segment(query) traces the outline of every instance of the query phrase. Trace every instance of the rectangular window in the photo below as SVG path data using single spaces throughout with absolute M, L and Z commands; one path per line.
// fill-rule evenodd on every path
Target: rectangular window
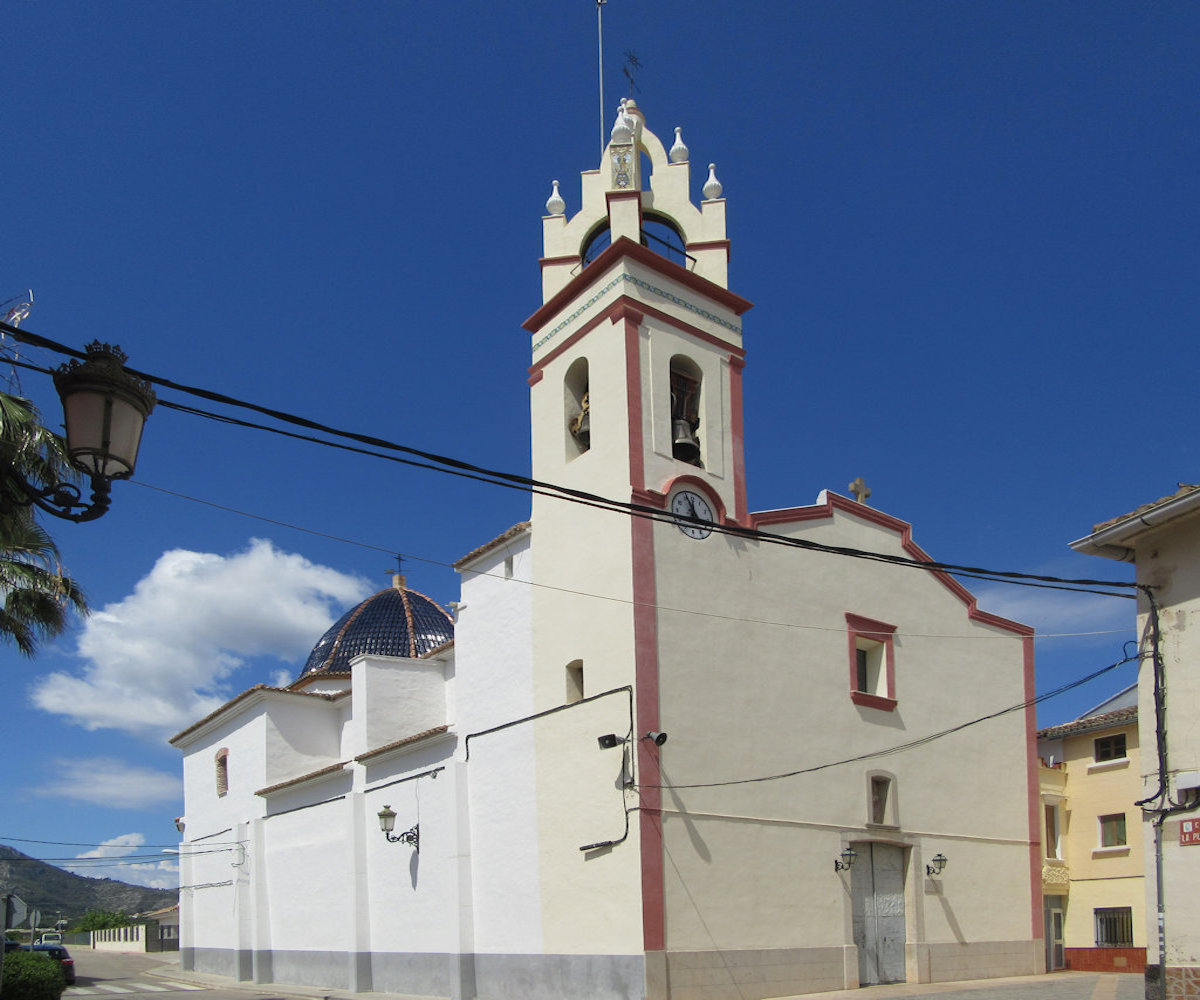
M 896 695 L 894 661 L 894 637 L 896 626 L 851 613 L 846 613 L 850 659 L 850 698 L 857 705 L 888 711 L 896 708 Z
M 1058 805 L 1054 804 L 1046 804 L 1044 808 L 1045 820 L 1045 857 L 1051 859 L 1059 859 Z
M 888 823 L 889 794 L 891 786 L 890 778 L 874 775 L 871 779 L 871 823 L 879 825 L 884 825 Z
M 584 699 L 584 670 L 582 660 L 576 660 L 566 666 L 566 704 L 574 704 Z
M 1100 848 L 1125 846 L 1127 844 L 1126 835 L 1126 819 L 1125 814 L 1112 814 L 1099 817 L 1100 839 Z
M 1131 907 L 1094 908 L 1096 947 L 1133 947 L 1133 929 Z
M 1127 756 L 1126 734 L 1122 733 L 1094 739 L 1094 761 L 1099 762 L 1112 760 L 1123 759 Z

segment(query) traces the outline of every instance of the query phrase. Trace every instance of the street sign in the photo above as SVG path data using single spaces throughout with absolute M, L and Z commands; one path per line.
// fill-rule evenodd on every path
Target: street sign
M 1179 842 L 1181 846 L 1190 845 L 1200 845 L 1200 819 L 1180 820 Z

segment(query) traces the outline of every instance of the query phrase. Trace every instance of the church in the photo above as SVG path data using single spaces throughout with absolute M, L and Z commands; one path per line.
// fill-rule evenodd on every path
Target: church
M 529 319 L 532 477 L 626 509 L 533 494 L 530 517 L 460 559 L 461 596 L 452 615 L 399 578 L 334 623 L 291 685 L 253 687 L 171 739 L 183 755 L 181 946 L 183 968 L 249 980 L 471 1000 L 752 1000 L 894 982 L 936 982 L 1044 972 L 1038 791 L 1033 706 L 947 732 L 1033 698 L 1033 629 L 984 611 L 955 578 L 905 561 L 927 559 L 908 524 L 868 505 L 860 482 L 852 499 L 823 489 L 812 503 L 766 511 L 749 510 L 743 442 L 743 319 L 752 304 L 729 289 L 725 201 L 713 166 L 693 203 L 690 155 L 678 128 L 668 150 L 630 99 L 622 103 L 598 169 L 583 171 L 580 207 L 570 214 L 556 180 L 543 216 L 542 302 Z

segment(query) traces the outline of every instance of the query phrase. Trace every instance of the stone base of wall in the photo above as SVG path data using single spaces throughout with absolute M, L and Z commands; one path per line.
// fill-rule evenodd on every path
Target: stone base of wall
M 928 955 L 928 978 L 922 981 L 935 983 L 1041 974 L 1045 972 L 1044 942 L 1040 939 L 1034 940 L 917 945 Z
M 665 953 L 666 970 L 662 1000 L 760 1000 L 847 988 L 845 954 L 847 949 L 840 947 L 823 948 L 676 952 Z M 657 995 L 649 1000 L 661 1000 Z
M 1146 948 L 1064 948 L 1066 969 L 1074 971 L 1117 973 L 1144 973 L 1146 966 Z
M 856 988 L 858 984 L 857 950 L 851 945 L 819 948 L 673 952 L 638 955 L 479 955 L 383 953 L 353 955 L 341 952 L 267 951 L 255 953 L 216 949 L 183 949 L 181 968 L 246 981 L 314 986 L 351 992 L 373 991 L 431 997 L 476 996 L 481 1000 L 520 997 L 524 1000 L 560 1000 L 564 997 L 585 997 L 592 1000 L 758 1000 Z M 909 945 L 918 964 L 909 966 L 909 982 L 937 982 L 1037 974 L 1044 971 L 1042 941 Z M 1197 973 L 1195 992 L 1168 993 L 1168 1000 L 1200 998 L 1200 971 L 1176 970 Z
M 396 953 L 351 954 L 343 952 L 277 950 L 243 953 L 220 949 L 184 949 L 181 954 L 181 968 L 259 984 L 290 984 L 353 992 L 371 991 L 437 998 L 468 996 L 486 1000 L 515 997 L 525 1000 L 560 1000 L 564 997 L 586 997 L 590 1000 L 642 1000 L 646 992 L 643 955 L 479 955 Z

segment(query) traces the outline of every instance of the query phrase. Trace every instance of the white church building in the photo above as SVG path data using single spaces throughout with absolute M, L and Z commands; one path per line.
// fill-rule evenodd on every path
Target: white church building
M 856 500 L 821 491 L 815 503 L 759 513 L 748 510 L 742 424 L 743 316 L 752 305 L 728 289 L 725 202 L 711 168 L 698 206 L 691 201 L 689 154 L 678 133 L 669 152 L 632 101 L 623 103 L 599 168 L 582 173 L 582 207 L 569 216 L 556 182 L 543 221 L 542 304 L 529 320 L 533 478 L 640 507 L 643 517 L 535 494 L 530 518 L 462 558 L 457 620 L 399 579 L 335 623 L 289 688 L 253 687 L 172 739 L 185 757 L 180 950 L 184 967 L 249 981 L 459 998 L 749 1000 L 891 982 L 931 982 L 1043 972 L 1041 870 L 1034 714 L 1031 706 L 902 751 L 880 754 L 1033 697 L 1032 629 L 985 612 L 954 578 L 937 571 L 780 544 L 779 539 L 925 560 L 908 524 Z

